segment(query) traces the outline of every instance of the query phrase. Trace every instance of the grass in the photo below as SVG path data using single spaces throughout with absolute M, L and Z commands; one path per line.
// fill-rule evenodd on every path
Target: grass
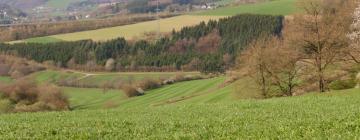
M 238 6 L 230 7 L 219 8 L 217 9 L 196 13 L 196 15 L 200 15 L 225 16 L 230 16 L 245 13 L 260 14 L 281 15 L 288 15 L 293 13 L 297 11 L 296 8 L 296 0 L 272 0 L 274 1 L 260 3 L 252 4 L 246 4 Z
M 85 1 L 83 0 L 50 0 L 45 4 L 48 6 L 61 9 L 66 9 L 69 5 L 69 4 L 74 2 Z
M 192 85 L 206 83 L 203 81 L 193 81 L 172 85 L 153 91 L 147 95 L 128 100 L 129 104 L 122 104 L 117 108 L 106 110 L 78 110 L 67 112 L 28 113 L 20 114 L 9 114 L 0 116 L 0 137 L 7 139 L 25 138 L 40 139 L 148 139 L 356 139 L 360 137 L 360 121 L 359 117 L 360 111 L 359 104 L 360 106 L 360 89 L 354 89 L 324 94 L 312 94 L 305 96 L 282 98 L 278 98 L 263 100 L 225 100 L 217 102 L 186 103 L 172 104 L 160 106 L 143 106 L 151 101 L 157 102 L 163 99 L 168 99 L 172 96 L 186 95 L 190 95 L 196 91 L 205 88 L 214 87 L 209 84 L 208 86 L 202 85 Z M 83 93 L 80 97 L 86 100 L 94 100 L 85 98 L 87 93 Z M 218 80 L 218 79 L 205 80 L 209 83 Z M 216 95 L 210 95 L 217 99 Z M 100 96 L 100 93 L 93 93 L 96 94 Z
M 93 84 L 101 86 L 102 85 L 107 82 L 116 82 L 120 81 L 126 83 L 139 81 L 145 79 L 158 79 L 162 78 L 166 79 L 174 76 L 179 74 L 186 75 L 200 75 L 200 73 L 198 72 L 120 72 L 116 73 L 112 72 L 90 73 L 72 72 L 59 71 L 48 70 L 46 70 L 48 71 L 43 71 L 32 74 L 27 77 L 29 77 L 40 83 L 45 83 L 43 82 L 51 83 L 55 83 L 59 81 L 61 79 L 66 79 L 70 78 L 73 79 L 77 79 L 79 83 L 80 82 L 86 84 Z
M 10 77 L 4 76 L 0 76 L 0 82 L 10 83 L 12 80 Z
M 115 103 L 113 106 L 114 102 L 126 99 L 127 98 L 122 91 L 118 90 L 110 90 L 105 92 L 101 89 L 89 88 L 80 88 L 62 87 L 62 88 L 64 92 L 69 98 L 69 100 L 71 104 L 71 108 L 76 110 L 87 109 L 96 109 L 109 108 L 116 107 Z
M 125 37 L 123 38 L 129 39 L 142 38 L 146 32 L 156 32 L 158 28 L 158 21 L 146 21 L 148 22 L 143 22 L 135 24 L 121 26 L 106 28 L 95 30 L 85 31 L 73 33 L 62 34 L 43 37 L 33 38 L 28 39 L 21 41 L 10 42 L 15 43 L 26 41 L 24 42 L 31 42 L 46 43 L 63 40 L 64 41 L 75 41 L 80 40 L 91 39 L 95 41 L 104 41 L 120 37 Z M 160 24 L 160 32 L 170 32 L 174 29 L 179 30 L 184 27 L 189 26 L 195 25 L 203 21 L 207 21 L 211 19 L 218 19 L 221 17 L 215 16 L 201 16 L 185 15 L 174 17 L 163 19 L 161 19 Z
M 146 95 L 140 97 L 132 98 L 127 98 L 124 93 L 120 90 L 110 90 L 104 93 L 102 89 L 90 88 L 75 88 L 63 87 L 64 91 L 70 98 L 71 105 L 73 109 L 95 109 L 104 108 L 106 104 L 110 103 L 119 108 L 125 108 L 135 106 L 139 107 L 141 106 L 145 107 L 152 106 L 160 106 L 170 104 L 177 104 L 181 103 L 186 100 L 190 100 L 186 103 L 200 103 L 199 99 L 191 101 L 190 99 L 201 96 L 202 100 L 201 103 L 204 103 L 215 98 L 219 101 L 227 101 L 236 99 L 229 95 L 233 93 L 230 87 L 225 89 L 219 88 L 215 88 L 219 85 L 224 82 L 224 77 L 219 77 L 221 78 L 216 78 L 204 80 L 198 80 L 186 82 L 182 82 L 174 85 L 169 85 L 159 89 L 148 91 L 147 90 Z M 220 99 L 219 99 L 217 91 L 222 91 L 218 93 L 225 97 Z

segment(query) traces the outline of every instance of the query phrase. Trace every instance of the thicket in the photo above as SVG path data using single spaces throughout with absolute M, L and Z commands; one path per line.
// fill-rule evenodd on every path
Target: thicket
M 53 85 L 38 85 L 34 82 L 29 80 L 22 79 L 15 82 L 9 85 L 0 85 L 0 113 L 21 112 L 27 112 L 50 111 L 54 111 L 69 110 L 69 103 L 66 96 L 63 93 L 61 89 Z
M 13 56 L 5 55 L 1 55 L 0 53 L 0 76 L 10 76 L 15 79 L 20 78 L 24 76 L 28 75 L 35 72 L 41 71 L 46 69 L 45 67 L 35 62 L 29 61 L 28 61 L 25 59 L 18 58 Z
M 171 36 L 162 38 L 154 42 L 153 41 L 141 40 L 133 42 L 129 42 L 122 38 L 115 39 L 105 42 L 95 42 L 90 40 L 86 40 L 73 42 L 64 42 L 44 44 L 20 44 L 8 45 L 4 44 L 0 45 L 0 52 L 13 54 L 40 62 L 50 61 L 58 66 L 65 67 L 71 67 L 87 70 L 99 70 L 96 66 L 104 66 L 109 59 L 113 59 L 116 61 L 111 64 L 114 68 L 107 67 L 108 70 L 123 71 L 179 71 L 177 70 L 192 71 L 197 70 L 205 73 L 222 72 L 233 64 L 238 52 L 245 49 L 251 41 L 262 35 L 280 35 L 283 27 L 283 16 L 278 16 L 244 14 L 213 21 L 207 23 L 203 22 L 196 26 L 190 27 L 186 27 L 177 32 L 173 31 Z

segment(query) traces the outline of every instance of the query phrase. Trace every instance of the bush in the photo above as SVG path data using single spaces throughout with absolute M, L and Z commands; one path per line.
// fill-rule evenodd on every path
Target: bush
M 330 89 L 334 90 L 338 90 L 349 89 L 354 88 L 356 85 L 356 81 L 353 79 L 349 79 L 347 80 L 338 80 L 331 82 L 329 86 L 330 88 Z
M 139 87 L 144 90 L 145 90 L 153 89 L 161 87 L 161 82 L 157 80 L 151 79 L 146 79 L 142 81 L 137 84 L 138 86 Z
M 22 79 L 17 81 L 11 85 L 5 86 L 0 89 L 0 92 L 3 93 L 3 98 L 11 102 L 13 106 L 16 106 L 11 110 L 7 112 L 29 112 L 46 111 L 50 111 L 69 110 L 69 103 L 67 99 L 59 88 L 53 85 L 38 85 L 32 81 Z
M 132 97 L 144 95 L 144 93 L 141 93 L 138 89 L 134 87 L 129 85 L 126 85 L 122 87 L 123 92 L 124 92 L 127 97 Z
M 67 110 L 69 107 L 69 103 L 67 98 L 63 93 L 61 89 L 53 85 L 42 85 L 38 87 L 39 93 L 38 101 L 41 102 L 45 103 L 50 109 L 51 110 Z
M 9 74 L 9 72 L 11 68 L 9 65 L 4 64 L 0 64 L 0 76 L 8 76 Z

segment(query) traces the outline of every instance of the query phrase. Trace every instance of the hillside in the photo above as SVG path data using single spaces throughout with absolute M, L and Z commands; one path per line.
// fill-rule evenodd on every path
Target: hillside
M 44 42 L 44 43 L 56 41 L 74 41 L 87 39 L 91 39 L 95 41 L 104 41 L 120 37 L 123 37 L 127 39 L 141 38 L 144 37 L 145 33 L 156 32 L 158 28 L 158 21 L 150 21 L 134 24 L 107 28 L 80 32 L 64 34 L 55 35 L 51 36 L 27 39 L 26 42 Z M 202 21 L 208 22 L 211 19 L 218 19 L 222 17 L 216 16 L 198 16 L 184 15 L 170 18 L 162 19 L 160 21 L 160 31 L 165 33 L 170 32 L 174 29 L 179 30 L 184 27 L 196 25 Z M 16 41 L 12 43 L 20 42 Z
M 277 0 L 275 1 L 262 3 L 241 5 L 236 7 L 228 7 L 212 10 L 201 12 L 194 13 L 189 15 L 185 15 L 171 18 L 163 19 L 160 22 L 160 31 L 164 33 L 170 32 L 174 29 L 178 30 L 183 27 L 196 25 L 202 21 L 207 21 L 210 19 L 218 19 L 222 17 L 230 16 L 245 13 L 262 14 L 283 15 L 287 15 L 296 12 L 295 3 L 296 0 Z M 157 21 L 152 21 L 148 22 L 144 22 L 136 24 L 130 25 L 107 28 L 96 30 L 86 31 L 66 34 L 62 34 L 44 37 L 32 38 L 20 41 L 15 41 L 11 43 L 26 42 L 40 42 L 44 43 L 62 41 L 71 41 L 87 39 L 92 39 L 96 41 L 103 41 L 111 39 L 118 37 L 124 37 L 127 39 L 142 38 L 146 32 L 153 32 L 157 31 L 158 27 Z M 272 8 L 277 7 L 279 8 Z
M 274 0 L 272 1 L 259 3 L 253 4 L 246 4 L 238 6 L 220 8 L 218 9 L 200 12 L 196 13 L 198 15 L 207 15 L 226 16 L 239 14 L 244 13 L 262 14 L 281 15 L 287 15 L 292 14 L 297 11 L 296 8 L 296 0 Z
M 223 79 L 219 78 L 209 80 L 185 82 L 150 91 L 147 95 L 126 100 L 119 92 L 111 91 L 107 94 L 102 94 L 94 90 L 85 94 L 86 89 L 66 89 L 69 95 L 75 109 L 92 109 L 90 110 L 76 110 L 69 112 L 59 112 L 0 115 L 0 122 L 2 129 L 0 137 L 13 138 L 19 137 L 26 138 L 68 138 L 72 139 L 105 138 L 114 139 L 118 138 L 135 139 L 147 137 L 153 139 L 213 139 L 230 138 L 261 139 L 263 135 L 269 138 L 296 139 L 307 138 L 350 139 L 358 137 L 359 131 L 357 124 L 359 120 L 356 114 L 360 112 L 358 107 L 360 98 L 358 89 L 349 90 L 325 94 L 314 94 L 300 97 L 282 98 L 263 100 L 231 100 L 228 88 L 213 93 L 208 91 Z M 175 99 L 190 96 L 202 92 L 207 93 L 202 96 L 195 97 L 190 101 L 166 102 Z M 116 107 L 108 110 L 99 110 L 95 108 L 104 107 L 103 103 L 107 103 L 108 107 Z M 76 95 L 75 92 L 82 92 Z

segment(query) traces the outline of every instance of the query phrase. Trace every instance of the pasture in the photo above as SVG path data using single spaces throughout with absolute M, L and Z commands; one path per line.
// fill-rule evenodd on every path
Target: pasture
M 274 0 L 272 1 L 267 2 L 252 4 L 247 4 L 236 6 L 219 8 L 217 9 L 204 11 L 196 13 L 194 14 L 205 16 L 203 15 L 214 16 L 231 16 L 244 13 L 258 14 L 275 15 L 289 15 L 297 11 L 296 8 L 296 0 Z

